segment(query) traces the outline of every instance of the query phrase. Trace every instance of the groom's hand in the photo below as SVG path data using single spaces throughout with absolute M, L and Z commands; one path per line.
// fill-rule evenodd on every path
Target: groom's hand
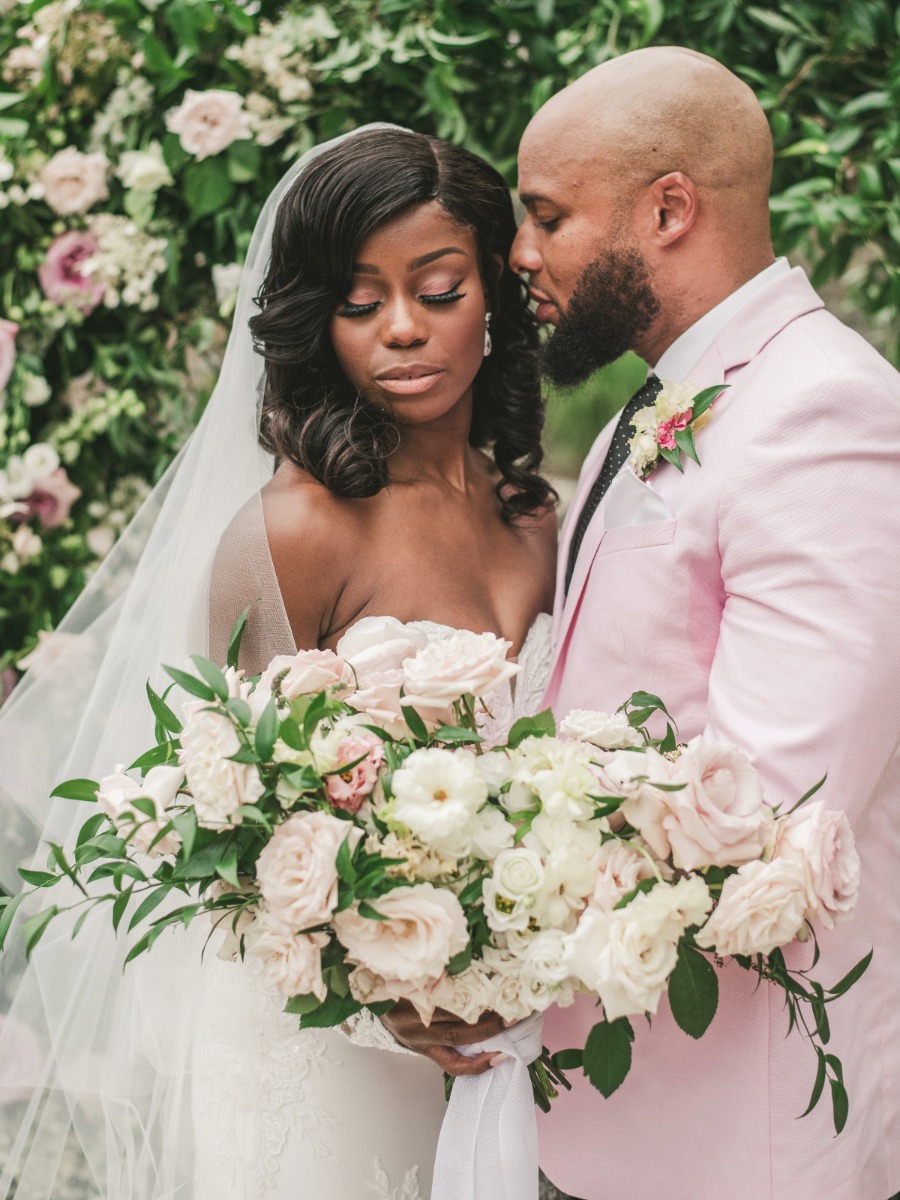
M 498 1051 L 481 1052 L 471 1057 L 460 1054 L 455 1047 L 485 1040 L 505 1030 L 504 1021 L 494 1012 L 484 1012 L 474 1024 L 465 1023 L 443 1009 L 436 1009 L 430 1024 L 425 1026 L 415 1009 L 408 1001 L 399 1001 L 391 1011 L 380 1019 L 398 1043 L 430 1058 L 450 1076 L 477 1075 L 490 1069 Z

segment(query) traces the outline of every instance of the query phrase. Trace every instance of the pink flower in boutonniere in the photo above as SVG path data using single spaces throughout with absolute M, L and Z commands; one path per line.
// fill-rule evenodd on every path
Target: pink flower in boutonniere
M 683 452 L 700 466 L 693 437 L 709 420 L 711 406 L 727 385 L 718 385 L 698 391 L 690 382 L 678 383 L 662 380 L 662 387 L 653 404 L 638 411 L 632 421 L 633 435 L 630 442 L 631 452 L 627 461 L 639 478 L 645 478 L 664 459 L 683 471 L 681 456 Z

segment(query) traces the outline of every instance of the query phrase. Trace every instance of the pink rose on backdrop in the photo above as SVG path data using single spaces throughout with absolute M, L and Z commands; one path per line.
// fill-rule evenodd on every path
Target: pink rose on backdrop
M 329 650 L 304 650 L 293 656 L 283 655 L 274 657 L 262 676 L 259 687 L 268 691 L 273 691 L 274 680 L 281 676 L 278 687 L 281 695 L 290 701 L 300 696 L 334 688 L 336 696 L 341 698 L 354 688 L 355 682 L 352 670 L 342 657 Z
M 69 480 L 65 468 L 59 467 L 50 475 L 40 480 L 26 500 L 30 516 L 36 516 L 46 529 L 55 528 L 63 524 L 68 518 L 72 505 L 82 495 L 81 490 Z
M 338 899 L 337 853 L 346 839 L 352 852 L 364 834 L 362 830 L 327 813 L 317 811 L 295 814 L 276 827 L 271 839 L 260 853 L 256 868 L 258 884 L 269 916 L 268 923 L 292 934 L 330 920 Z
M 237 140 L 250 138 L 251 134 L 248 116 L 243 107 L 243 98 L 236 92 L 214 89 L 202 92 L 187 90 L 181 104 L 167 113 L 165 118 L 167 128 L 178 135 L 183 149 L 200 160 L 217 154 Z
M 15 339 L 19 329 L 19 325 L 7 320 L 0 320 L 0 393 L 4 390 L 11 376 L 16 356 Z
M 72 304 L 86 314 L 92 312 L 100 302 L 104 289 L 102 283 L 98 283 L 82 271 L 82 265 L 99 251 L 99 242 L 90 232 L 70 231 L 56 238 L 49 248 L 44 262 L 38 269 L 39 281 L 46 297 L 58 305 Z
M 328 775 L 326 783 L 327 794 L 333 806 L 351 813 L 357 812 L 374 787 L 378 777 L 378 770 L 384 760 L 383 742 L 375 734 L 362 730 L 351 734 L 341 740 L 337 748 L 339 764 L 355 764 L 335 774 Z
M 827 930 L 851 912 L 856 903 L 860 880 L 860 861 L 846 813 L 826 810 L 819 801 L 803 805 L 795 812 L 777 820 L 773 860 L 784 859 L 798 862 L 804 869 L 807 886 L 806 919 L 811 922 L 818 919 Z
M 109 197 L 105 178 L 110 163 L 103 153 L 84 154 L 73 147 L 68 147 L 53 156 L 40 171 L 39 180 L 44 189 L 46 203 L 57 214 L 63 216 L 84 213 L 96 203 Z
M 39 1039 L 32 1029 L 11 1017 L 0 1014 L 0 1039 L 4 1044 L 3 1053 L 0 1057 L 0 1104 L 20 1102 L 31 1098 L 34 1088 L 39 1084 L 43 1056 Z

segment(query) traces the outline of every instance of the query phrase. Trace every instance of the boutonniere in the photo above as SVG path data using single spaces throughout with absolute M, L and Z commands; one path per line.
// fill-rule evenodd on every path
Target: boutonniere
M 676 383 L 664 380 L 654 403 L 638 411 L 631 422 L 634 433 L 630 440 L 631 451 L 627 461 L 639 478 L 644 479 L 664 459 L 683 472 L 682 453 L 700 465 L 693 436 L 709 421 L 711 406 L 728 385 L 722 384 L 697 391 L 690 382 Z

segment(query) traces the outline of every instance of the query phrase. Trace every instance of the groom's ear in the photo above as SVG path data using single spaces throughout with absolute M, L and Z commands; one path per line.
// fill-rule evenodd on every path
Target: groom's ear
M 686 174 L 675 171 L 662 176 L 653 182 L 648 189 L 650 203 L 652 207 L 652 238 L 660 248 L 673 244 L 693 227 L 698 214 L 698 195 L 696 186 Z

